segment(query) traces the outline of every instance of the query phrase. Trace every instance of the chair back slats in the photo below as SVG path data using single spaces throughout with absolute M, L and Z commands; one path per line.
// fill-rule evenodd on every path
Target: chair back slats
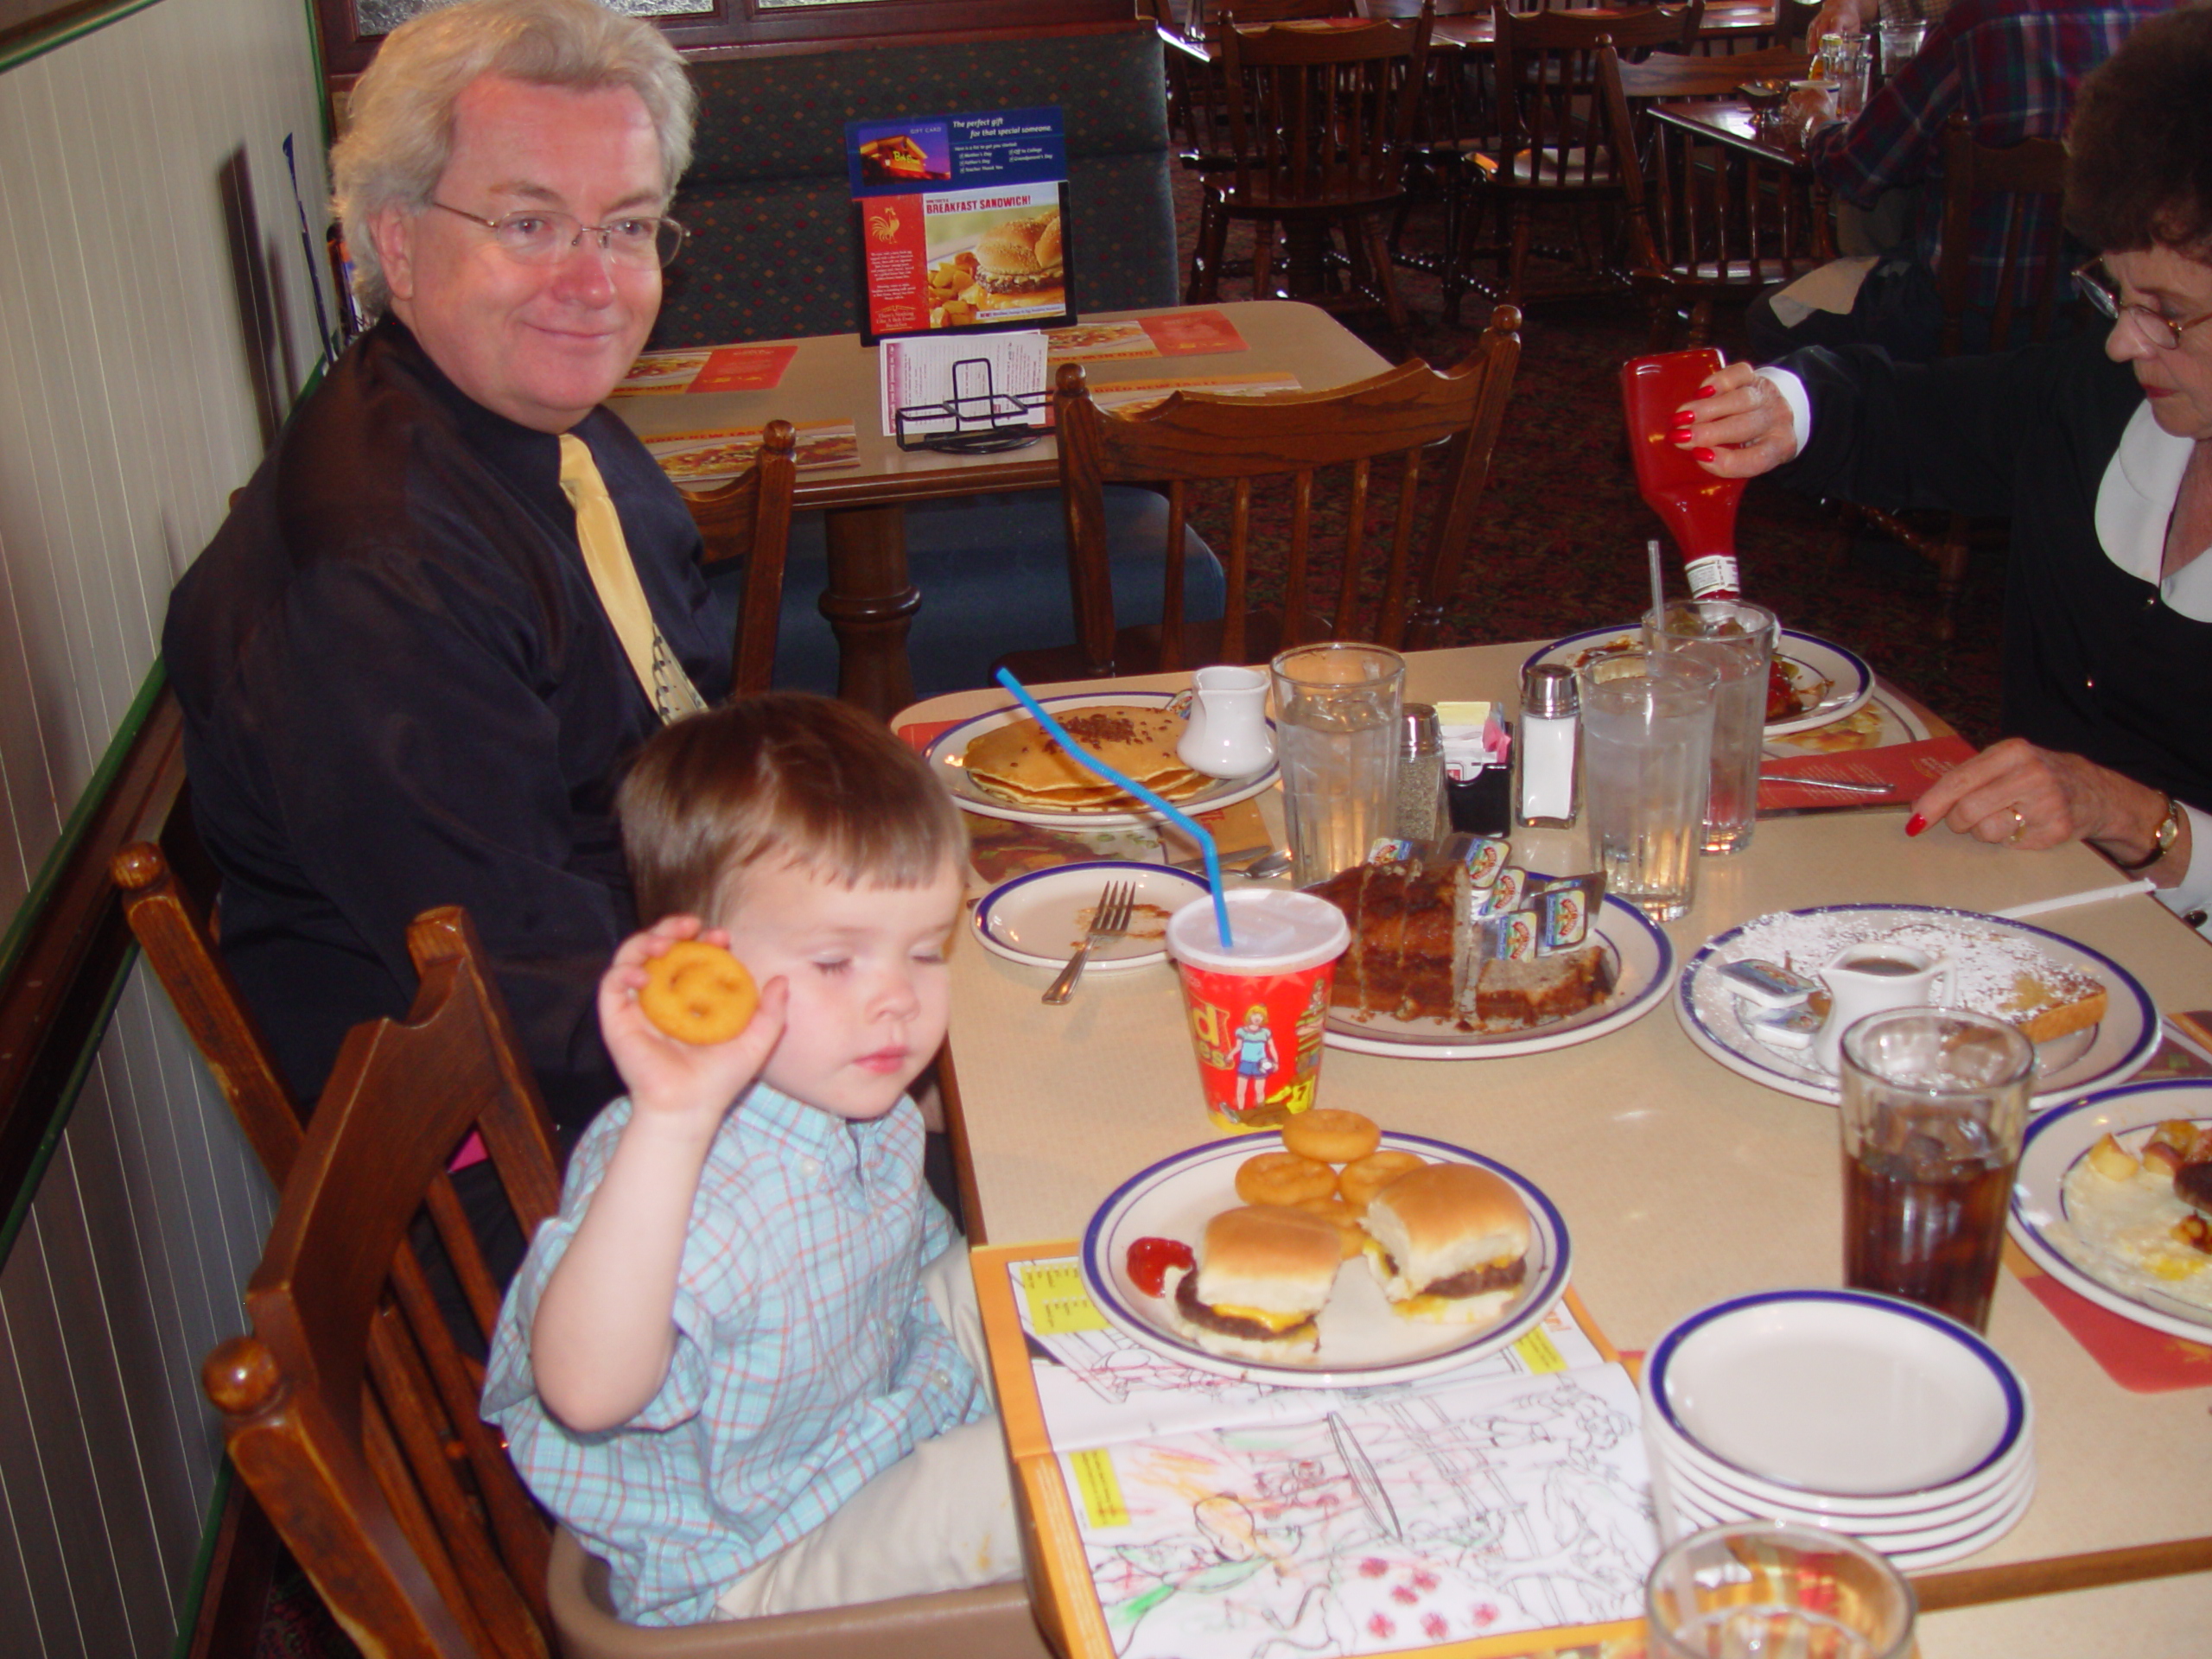
M 1323 27 L 1290 23 L 1259 28 L 1238 27 L 1239 13 L 1222 29 L 1223 65 L 1238 194 L 1278 207 L 1389 200 L 1398 193 L 1419 108 L 1433 19 L 1426 11 L 1415 20 Z
M 735 479 L 710 491 L 685 493 L 685 499 L 702 538 L 702 563 L 712 566 L 741 558 L 748 561 L 734 644 L 733 685 L 737 693 L 749 694 L 768 690 L 772 678 L 779 619 L 791 527 L 796 475 L 795 429 L 787 421 L 770 421 L 753 464 Z
M 1943 221 L 1937 274 L 1943 319 L 1940 351 L 1948 357 L 1963 350 L 1963 325 L 1971 301 L 1976 242 L 1974 216 L 1980 200 L 1993 194 L 2009 198 L 1999 255 L 1998 295 L 1986 351 L 2050 338 L 2064 295 L 2063 226 L 2059 208 L 2064 188 L 2065 154 L 2062 141 L 2038 137 L 2001 148 L 1979 143 L 1965 115 L 1953 115 L 1943 133 L 1944 181 Z M 2029 245 L 2031 201 L 2040 198 L 2039 249 Z M 2032 283 L 2023 276 L 2024 262 L 2032 251 L 2043 256 Z
M 1055 397 L 1078 642 L 1065 652 L 1020 653 L 1007 660 L 1025 677 L 1076 679 L 1211 663 L 1265 660 L 1281 644 L 1317 638 L 1363 638 L 1414 648 L 1433 641 L 1459 575 L 1518 357 L 1518 312 L 1501 306 L 1472 353 L 1442 374 L 1414 361 L 1338 391 L 1236 397 L 1180 392 L 1145 410 L 1110 415 L 1094 405 L 1080 365 L 1061 367 Z M 1180 615 L 1180 575 L 1171 577 L 1160 629 L 1117 632 L 1103 531 L 1103 486 L 1109 482 L 1170 486 L 1171 569 L 1186 518 L 1189 485 L 1229 485 L 1224 617 L 1219 625 L 1191 625 Z M 1287 534 L 1268 563 L 1281 575 L 1281 601 L 1262 614 L 1252 607 L 1256 559 L 1251 527 L 1256 482 L 1287 491 Z M 1389 456 L 1398 468 L 1384 571 L 1369 569 L 1375 461 Z M 1350 473 L 1345 529 L 1320 536 L 1314 505 L 1317 471 L 1341 467 Z M 1424 533 L 1417 510 L 1431 447 L 1441 445 L 1443 474 Z M 1334 594 L 1318 610 L 1311 588 L 1326 582 Z
M 474 1236 L 450 1192 L 444 1166 L 471 1129 L 479 1133 L 525 1237 L 553 1211 L 559 1196 L 554 1140 L 472 930 L 460 911 L 431 912 L 408 932 L 422 984 L 407 1022 L 376 1021 L 349 1034 L 298 1154 L 262 1262 L 245 1294 L 254 1333 L 219 1345 L 202 1370 L 208 1395 L 225 1413 L 232 1459 L 336 1617 L 370 1653 L 543 1659 L 550 1649 L 544 1580 L 551 1535 L 492 1429 L 476 1416 L 481 1374 L 457 1345 L 449 1319 L 417 1266 L 408 1233 L 435 1187 L 448 1189 L 433 1219 L 460 1280 L 484 1272 Z M 497 1310 L 470 1296 L 470 1311 L 483 1319 Z

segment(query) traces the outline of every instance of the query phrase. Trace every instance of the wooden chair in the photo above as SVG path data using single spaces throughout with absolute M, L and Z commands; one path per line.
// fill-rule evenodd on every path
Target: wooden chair
M 1576 259 L 1593 279 L 1574 291 L 1608 291 L 1629 286 L 1628 270 L 1642 264 L 1649 233 L 1643 218 L 1640 163 L 1618 79 L 1618 58 L 1679 42 L 1701 20 L 1703 0 L 1693 0 L 1682 13 L 1656 7 L 1630 13 L 1573 12 L 1496 13 L 1495 72 L 1503 137 L 1493 165 L 1475 175 L 1506 208 L 1506 239 L 1489 249 L 1462 248 L 1461 260 L 1486 251 L 1500 260 L 1503 302 L 1521 303 L 1538 208 L 1562 205 L 1578 215 Z M 1618 262 L 1591 252 L 1582 215 L 1594 206 L 1625 214 L 1626 258 Z
M 559 1194 L 550 1129 L 464 914 L 451 909 L 427 912 L 409 931 L 423 984 L 406 1022 L 372 1021 L 350 1033 L 297 1154 L 262 1262 L 245 1292 L 253 1333 L 219 1344 L 203 1365 L 203 1386 L 223 1414 L 230 1457 L 342 1626 L 367 1654 L 461 1659 L 638 1659 L 747 1656 L 925 1654 L 938 1637 L 937 1653 L 1041 1659 L 1045 1652 L 1019 1586 L 668 1631 L 620 1625 L 594 1599 L 592 1560 L 572 1539 L 560 1543 L 516 1475 L 499 1434 L 475 1414 L 482 1376 L 459 1353 L 443 1313 L 410 1285 L 409 1230 L 457 1145 L 474 1129 L 526 1234 L 553 1212 Z M 437 1226 L 456 1263 L 476 1253 L 468 1227 Z M 497 1304 L 477 1310 L 487 1328 Z
M 1473 352 L 1454 369 L 1440 374 L 1416 360 L 1338 391 L 1230 397 L 1178 392 L 1156 407 L 1126 416 L 1103 412 L 1092 403 L 1080 365 L 1063 365 L 1055 396 L 1077 641 L 1073 647 L 1010 655 L 1004 663 L 1028 683 L 1172 670 L 1211 663 L 1266 662 L 1281 646 L 1319 638 L 1359 638 L 1395 647 L 1436 644 L 1445 602 L 1455 591 L 1519 354 L 1519 313 L 1499 307 Z M 1170 506 L 1161 622 L 1116 632 L 1100 495 L 1106 482 L 1166 483 Z M 1227 612 L 1220 623 L 1186 624 L 1182 613 L 1181 549 L 1191 484 L 1231 482 L 1234 505 L 1226 555 Z M 1351 486 L 1339 574 L 1327 615 L 1316 615 L 1309 602 L 1315 469 L 1348 463 Z M 1282 603 L 1268 612 L 1249 606 L 1256 560 L 1249 529 L 1255 480 L 1287 480 L 1292 512 L 1289 543 L 1280 563 Z M 1370 463 L 1383 455 L 1400 458 L 1385 567 L 1379 587 L 1368 569 Z M 1426 538 L 1416 546 L 1416 497 L 1433 463 L 1442 474 Z
M 1220 35 L 1232 155 L 1229 167 L 1204 177 L 1198 240 L 1188 297 L 1193 303 L 1217 301 L 1229 224 L 1240 219 L 1254 225 L 1253 289 L 1255 297 L 1274 297 L 1274 230 L 1285 232 L 1287 296 L 1332 306 L 1342 302 L 1325 264 L 1329 229 L 1341 228 L 1359 298 L 1381 306 L 1393 329 L 1403 333 L 1408 321 L 1383 246 L 1379 219 L 1402 200 L 1408 149 L 1422 94 L 1431 17 L 1318 29 L 1279 24 L 1255 30 L 1236 27 L 1234 10 Z
M 1651 120 L 1646 192 L 1653 263 L 1630 273 L 1652 308 L 1651 350 L 1666 350 L 1680 334 L 1692 347 L 1709 342 L 1714 303 L 1723 299 L 1747 302 L 1769 285 L 1789 281 L 1836 257 L 1824 202 L 1795 170 L 1713 144 L 1696 143 L 1662 120 Z M 1736 67 L 1745 80 L 1802 68 L 1802 54 L 1781 46 L 1714 60 Z
M 736 478 L 709 491 L 683 493 L 703 541 L 702 564 L 710 569 L 742 559 L 747 562 L 734 642 L 733 690 L 743 695 L 769 690 L 772 675 L 796 477 L 795 429 L 780 419 L 767 423 L 756 461 Z

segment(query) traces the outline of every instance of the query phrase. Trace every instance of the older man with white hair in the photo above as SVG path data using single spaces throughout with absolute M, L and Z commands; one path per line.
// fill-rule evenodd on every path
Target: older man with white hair
M 664 211 L 690 154 L 694 95 L 682 62 L 658 30 L 586 0 L 464 0 L 396 29 L 358 86 L 332 168 L 365 312 L 378 319 L 301 409 L 172 600 L 162 644 L 183 712 L 196 819 L 222 874 L 222 948 L 293 1086 L 311 1100 L 351 1025 L 407 1010 L 415 985 L 404 929 L 423 908 L 459 902 L 474 917 L 554 1116 L 569 1137 L 620 1089 L 597 1033 L 592 995 L 618 943 L 637 925 L 611 802 L 621 765 L 663 721 L 727 691 L 730 652 L 696 569 L 698 538 L 683 501 L 634 437 L 601 405 L 646 338 L 683 232 Z

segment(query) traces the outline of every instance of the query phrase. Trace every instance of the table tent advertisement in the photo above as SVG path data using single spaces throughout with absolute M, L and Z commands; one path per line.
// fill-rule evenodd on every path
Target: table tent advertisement
M 1074 321 L 1074 255 L 1065 213 L 1067 164 L 1061 110 L 1053 106 L 848 123 L 846 139 L 864 292 L 862 333 L 866 342 L 938 329 L 1042 328 Z

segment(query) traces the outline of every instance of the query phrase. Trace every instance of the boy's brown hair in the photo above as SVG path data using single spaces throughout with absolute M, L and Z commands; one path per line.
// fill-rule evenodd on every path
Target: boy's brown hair
M 766 859 L 788 858 L 851 887 L 865 881 L 896 887 L 923 887 L 965 858 L 966 834 L 959 809 L 922 758 L 876 720 L 849 704 L 795 691 L 742 696 L 669 725 L 642 749 L 618 792 L 617 807 L 641 924 L 683 912 L 715 922 L 735 896 L 743 872 Z

